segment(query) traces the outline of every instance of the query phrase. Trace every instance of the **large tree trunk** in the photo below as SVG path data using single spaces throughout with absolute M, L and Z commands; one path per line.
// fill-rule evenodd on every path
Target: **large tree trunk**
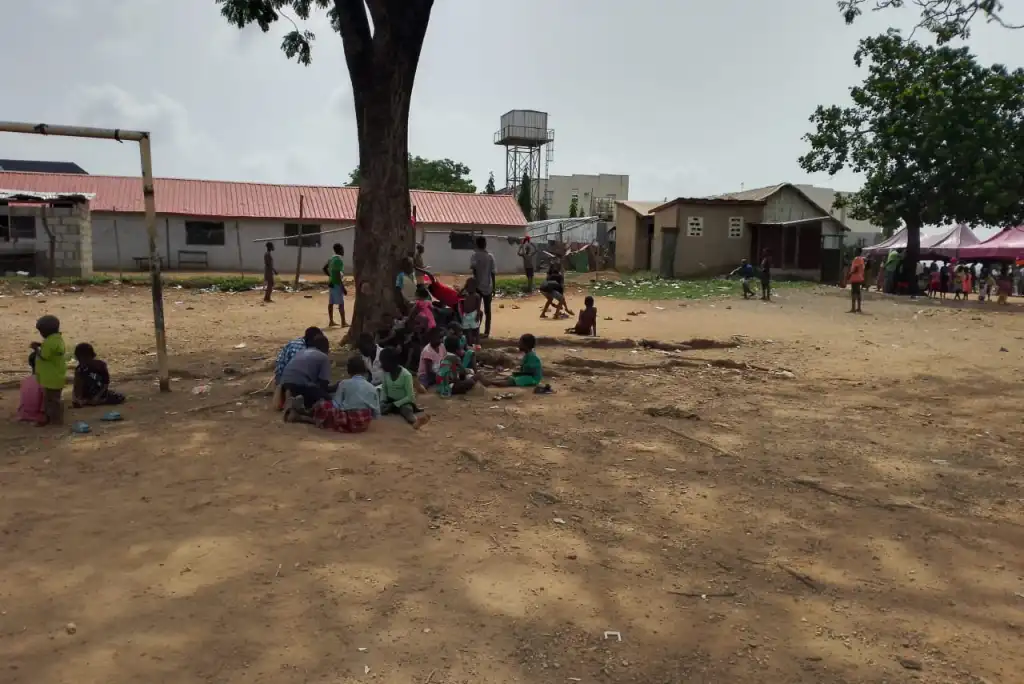
M 333 18 L 342 36 L 349 73 L 351 77 L 359 143 L 360 182 L 354 243 L 355 304 L 349 334 L 350 341 L 363 332 L 374 332 L 384 313 L 393 313 L 395 306 L 394 285 L 401 257 L 413 255 L 415 236 L 410 224 L 411 208 L 409 194 L 408 159 L 408 127 L 410 103 L 418 62 L 434 0 L 336 0 Z
M 920 257 L 920 241 L 921 223 L 918 217 L 904 220 L 907 234 L 907 244 L 902 265 L 902 276 L 907 282 L 909 287 L 908 291 L 910 295 L 918 295 L 919 291 L 916 272 L 916 267 Z

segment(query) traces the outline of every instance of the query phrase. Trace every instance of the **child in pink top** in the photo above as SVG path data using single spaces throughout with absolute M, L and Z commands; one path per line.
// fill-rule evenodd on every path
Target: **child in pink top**
M 20 389 L 20 401 L 17 413 L 18 421 L 31 422 L 40 424 L 45 422 L 43 389 L 35 376 L 35 365 L 36 355 L 34 351 L 29 357 L 29 362 L 32 373 L 21 380 Z
M 416 299 L 413 305 L 413 317 L 423 317 L 426 321 L 428 331 L 434 329 L 436 325 L 431 298 L 429 292 L 425 286 L 419 285 L 416 291 Z

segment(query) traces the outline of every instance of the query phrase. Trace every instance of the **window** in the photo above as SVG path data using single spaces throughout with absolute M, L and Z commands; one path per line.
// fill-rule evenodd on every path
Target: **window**
M 744 221 L 743 217 L 729 217 L 728 238 L 738 239 L 743 237 L 743 233 Z
M 475 247 L 475 243 L 476 235 L 470 232 L 452 231 L 449 236 L 449 241 L 450 245 L 453 250 L 473 250 Z
M 702 237 L 703 233 L 703 217 L 697 216 L 692 216 L 687 218 L 687 237 Z
M 575 201 L 578 202 L 579 198 L 579 193 L 578 189 L 574 189 L 571 193 L 571 201 Z
M 9 241 L 13 239 L 23 240 L 34 240 L 36 236 L 35 216 L 14 216 L 8 217 L 5 213 L 4 215 L 0 215 L 0 239 Z M 8 225 L 9 217 L 13 224 L 13 237 Z
M 288 239 L 284 240 L 284 246 L 298 246 L 301 238 L 302 247 L 321 247 L 321 225 L 313 225 L 285 224 L 284 229 L 284 234 Z M 300 233 L 305 237 L 299 238 Z
M 225 226 L 223 222 L 196 221 L 185 221 L 186 245 L 207 246 L 225 246 Z

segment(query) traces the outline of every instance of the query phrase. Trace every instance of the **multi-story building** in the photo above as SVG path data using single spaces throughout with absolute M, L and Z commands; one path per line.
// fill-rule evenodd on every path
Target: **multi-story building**
M 549 218 L 568 218 L 573 199 L 577 201 L 578 215 L 587 216 L 599 216 L 611 221 L 615 210 L 615 202 L 629 200 L 629 176 L 616 174 L 576 174 L 567 176 L 553 175 L 546 179 L 541 179 L 539 184 Z

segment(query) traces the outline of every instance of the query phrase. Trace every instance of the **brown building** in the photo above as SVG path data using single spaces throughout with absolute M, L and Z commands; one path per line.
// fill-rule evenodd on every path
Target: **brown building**
M 664 277 L 683 277 L 720 274 L 733 270 L 744 257 L 757 262 L 765 249 L 771 253 L 775 273 L 830 282 L 837 281 L 840 277 L 843 236 L 848 228 L 793 184 L 778 185 L 705 198 L 680 198 L 664 203 L 618 202 L 616 206 L 616 268 L 621 271 L 654 270 Z

